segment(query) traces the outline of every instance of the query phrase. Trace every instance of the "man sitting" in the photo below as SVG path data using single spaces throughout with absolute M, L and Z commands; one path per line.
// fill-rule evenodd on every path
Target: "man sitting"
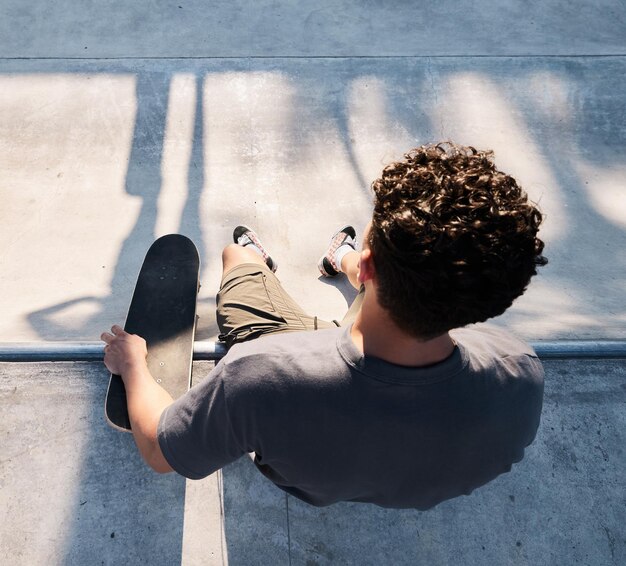
M 230 351 L 204 380 L 175 402 L 152 379 L 145 363 L 145 342 L 116 326 L 104 335 L 106 367 L 124 378 L 133 432 L 141 454 L 157 472 L 175 471 L 191 479 L 202 478 L 250 452 L 258 469 L 281 489 L 316 506 L 340 501 L 370 502 L 386 507 L 427 509 L 447 499 L 468 493 L 519 463 L 536 434 L 542 406 L 543 369 L 531 348 L 501 329 L 472 325 L 503 313 L 526 288 L 537 267 L 546 263 L 537 234 L 542 217 L 513 178 L 495 168 L 491 153 L 448 143 L 415 148 L 401 161 L 389 165 L 372 185 L 375 197 L 373 216 L 363 235 L 362 249 L 357 251 L 355 230 L 348 225 L 337 232 L 319 263 L 322 274 L 332 277 L 344 272 L 359 293 L 342 322 L 323 321 L 305 313 L 283 289 L 275 274 L 276 263 L 253 230 L 241 225 L 234 230 L 234 241 L 223 251 L 223 277 L 217 300 L 217 324 Z

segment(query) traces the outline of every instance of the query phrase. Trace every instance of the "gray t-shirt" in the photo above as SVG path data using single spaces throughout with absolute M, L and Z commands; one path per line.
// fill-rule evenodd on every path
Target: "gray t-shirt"
M 533 350 L 502 330 L 480 326 L 450 332 L 457 344 L 452 356 L 433 366 L 412 368 L 396 365 L 362 354 L 351 340 L 350 327 L 275 335 L 234 346 L 208 377 L 163 412 L 157 434 L 164 456 L 175 471 L 191 479 L 202 478 L 249 452 L 254 452 L 256 465 L 267 478 L 289 493 L 313 505 L 324 506 L 339 501 L 371 502 L 386 507 L 427 509 L 447 499 L 468 493 L 506 471 L 523 458 L 524 450 L 535 437 L 541 413 L 543 390 L 543 369 Z

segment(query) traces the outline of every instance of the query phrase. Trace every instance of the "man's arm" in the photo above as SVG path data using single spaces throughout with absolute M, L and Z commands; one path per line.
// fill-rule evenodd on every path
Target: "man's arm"
M 149 371 L 146 360 L 147 353 L 146 344 L 141 337 L 126 333 L 120 326 L 114 325 L 110 333 L 104 332 L 100 338 L 106 343 L 104 361 L 107 368 L 113 373 L 121 376 L 125 386 L 127 398 L 127 404 L 133 435 L 141 456 L 152 469 L 160 473 L 167 473 L 173 471 L 163 455 L 157 439 L 157 428 L 162 412 L 174 401 L 169 394 L 155 382 Z

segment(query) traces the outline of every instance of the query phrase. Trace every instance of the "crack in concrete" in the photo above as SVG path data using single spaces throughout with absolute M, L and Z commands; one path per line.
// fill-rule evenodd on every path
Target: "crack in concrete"
M 608 541 L 609 549 L 611 553 L 612 560 L 616 559 L 615 558 L 615 538 L 608 527 L 607 528 L 604 524 L 600 524 L 605 532 Z

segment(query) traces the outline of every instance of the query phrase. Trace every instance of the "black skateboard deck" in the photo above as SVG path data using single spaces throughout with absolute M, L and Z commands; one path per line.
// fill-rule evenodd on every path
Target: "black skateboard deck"
M 196 302 L 199 285 L 199 258 L 197 250 L 192 241 L 182 235 L 172 234 L 157 239 L 148 251 L 140 271 L 124 328 L 127 332 L 141 336 L 147 343 L 147 362 L 152 377 L 175 399 L 186 393 L 190 386 L 196 318 Z M 105 415 L 109 424 L 119 430 L 130 432 L 131 426 L 128 414 L 124 384 L 120 376 L 111 374 L 105 405 Z

